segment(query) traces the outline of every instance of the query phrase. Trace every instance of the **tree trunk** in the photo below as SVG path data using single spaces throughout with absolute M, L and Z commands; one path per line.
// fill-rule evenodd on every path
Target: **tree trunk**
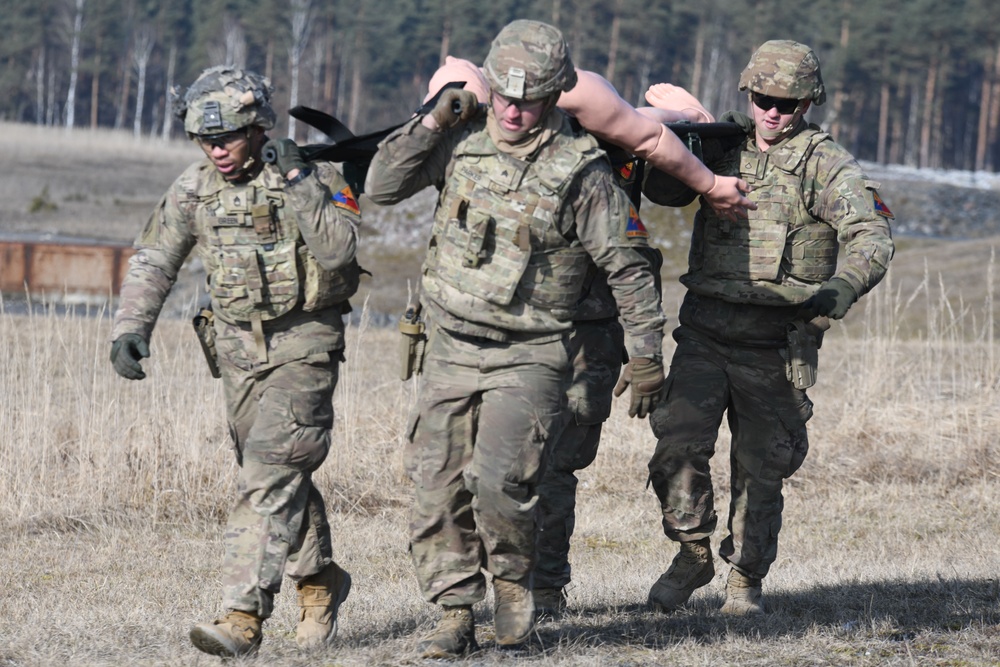
M 847 96 L 846 89 L 845 64 L 844 62 L 848 48 L 850 33 L 850 20 L 852 5 L 851 0 L 845 0 L 842 9 L 842 17 L 839 42 L 840 46 L 840 52 L 838 56 L 838 64 L 835 79 L 837 83 L 833 98 L 832 111 L 830 117 L 829 132 L 835 138 L 839 137 L 842 127 L 841 119 L 845 100 Z
M 57 72 L 55 67 L 49 67 L 47 72 L 46 115 L 45 123 L 49 126 L 55 126 L 58 121 L 57 117 L 59 114 L 58 104 L 56 100 L 56 82 Z
M 878 139 L 876 157 L 876 161 L 881 164 L 886 164 L 886 148 L 888 129 L 890 104 L 890 89 L 888 81 L 883 79 L 880 92 Z
M 162 128 L 162 138 L 165 142 L 170 139 L 173 120 L 173 97 L 172 90 L 174 86 L 174 82 L 177 54 L 177 47 L 176 42 L 172 42 L 169 50 L 164 111 L 164 116 Z
M 98 126 L 100 95 L 101 55 L 102 34 L 96 36 L 94 69 L 91 82 L 90 121 L 90 128 L 95 130 Z
M 703 17 L 699 17 L 698 25 L 696 30 L 694 55 L 693 60 L 693 68 L 690 83 L 690 91 L 694 97 L 699 98 L 701 94 L 702 62 L 704 55 L 707 28 L 706 23 Z
M 130 93 L 132 68 L 129 64 L 132 58 L 132 52 L 130 48 L 122 66 L 123 71 L 121 81 L 122 79 L 121 93 L 118 106 L 114 128 L 117 130 L 123 128 Z
M 289 110 L 298 104 L 300 77 L 300 68 L 302 57 L 308 44 L 311 12 L 311 0 L 291 0 L 292 11 L 291 26 L 291 43 L 289 47 L 290 75 L 291 80 L 290 89 Z M 290 116 L 288 123 L 288 137 L 295 140 L 297 127 L 296 119 Z
M 362 84 L 362 69 L 364 42 L 364 16 L 365 4 L 360 4 L 358 11 L 358 15 L 354 23 L 354 36 L 351 62 L 349 63 L 352 71 L 351 83 L 350 104 L 348 116 L 348 127 L 356 132 L 357 125 L 361 110 Z
M 985 55 L 982 79 L 980 89 L 980 98 L 976 138 L 976 144 L 974 166 L 974 170 L 979 171 L 984 168 L 986 151 L 991 85 L 992 81 L 993 57 L 993 51 L 989 50 Z
M 149 62 L 154 45 L 152 34 L 147 26 L 140 28 L 136 37 L 133 55 L 133 62 L 137 75 L 137 88 L 135 112 L 133 123 L 133 135 L 136 139 L 141 137 L 141 133 L 146 87 L 146 78 Z
M 334 100 L 333 98 L 336 85 L 336 78 L 337 72 L 335 60 L 335 54 L 334 43 L 337 41 L 334 29 L 331 26 L 328 30 L 328 36 L 325 42 L 324 71 L 324 79 L 322 99 L 324 109 L 332 109 Z
M 37 51 L 36 80 L 36 124 L 41 125 L 45 125 L 45 112 L 46 108 L 45 101 L 46 54 L 46 49 L 43 44 Z
M 70 60 L 70 78 L 66 101 L 66 128 L 73 128 L 75 121 L 76 89 L 79 71 L 80 51 L 80 46 L 82 27 L 84 0 L 75 0 L 75 12 L 71 45 Z
M 997 53 L 994 59 L 994 67 L 993 71 L 990 110 L 987 133 L 987 146 L 985 166 L 989 170 L 994 170 L 995 166 L 995 162 L 993 157 L 998 136 L 998 126 L 1000 126 L 1000 44 L 998 44 Z
M 605 77 L 607 80 L 613 83 L 617 61 L 617 56 L 619 48 L 620 28 L 620 17 L 623 0 L 616 0 L 614 12 L 612 20 L 608 54 L 608 59 Z
M 445 14 L 442 26 L 442 30 L 441 45 L 439 53 L 439 67 L 443 66 L 445 63 L 446 56 L 449 55 L 450 49 L 450 39 L 452 30 L 452 26 L 450 18 L 447 14 L 447 3 L 445 3 Z
M 923 107 L 923 117 L 921 123 L 919 158 L 919 167 L 926 168 L 930 166 L 932 129 L 934 121 L 934 99 L 936 88 L 936 81 L 940 65 L 938 53 L 934 51 L 931 56 L 924 88 Z

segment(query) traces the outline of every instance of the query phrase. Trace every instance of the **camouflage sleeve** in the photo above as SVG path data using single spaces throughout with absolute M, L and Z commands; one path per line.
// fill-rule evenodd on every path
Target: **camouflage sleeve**
M 843 263 L 838 266 L 836 277 L 846 280 L 860 296 L 871 290 L 884 276 L 894 252 L 889 220 L 895 218 L 878 193 L 879 184 L 868 179 L 855 159 L 843 148 L 832 141 L 824 141 L 815 150 L 806 168 L 805 181 L 807 202 L 813 215 L 834 228 L 845 254 Z
M 359 226 L 361 222 L 360 208 L 349 185 L 331 163 L 321 162 L 312 165 L 313 173 L 293 185 L 286 188 L 285 192 L 304 242 L 318 262 L 327 270 L 334 271 L 343 267 L 355 258 Z
M 456 130 L 448 131 L 433 131 L 421 125 L 422 116 L 416 116 L 403 126 L 392 133 L 381 142 L 369 168 L 365 186 L 365 193 L 373 202 L 383 205 L 395 204 L 413 195 L 429 186 L 442 187 L 455 143 Z
M 630 356 L 661 359 L 663 332 L 665 320 L 648 249 L 648 233 L 627 195 L 613 183 L 611 174 L 603 162 L 594 162 L 576 178 L 568 199 L 577 237 L 598 266 L 607 273 L 607 281 L 618 307 L 626 332 L 626 346 Z
M 126 333 L 138 333 L 148 341 L 166 297 L 175 281 L 179 270 L 196 241 L 189 224 L 193 204 L 187 199 L 186 192 L 179 178 L 162 198 L 135 242 L 136 252 L 129 261 L 129 268 L 123 280 L 118 307 L 114 317 L 111 339 L 114 340 Z

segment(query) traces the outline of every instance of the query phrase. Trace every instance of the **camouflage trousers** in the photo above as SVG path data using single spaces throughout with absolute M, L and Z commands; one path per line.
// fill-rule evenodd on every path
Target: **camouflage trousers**
M 551 444 L 539 485 L 537 559 L 534 574 L 534 587 L 539 588 L 562 588 L 571 581 L 571 566 L 569 562 L 570 540 L 574 531 L 577 479 L 575 472 L 589 466 L 596 459 L 603 423 L 611 414 L 613 390 L 619 376 L 623 359 L 624 334 L 621 324 L 615 319 L 577 322 L 568 342 L 573 366 L 572 383 L 567 393 L 566 425 L 559 438 Z
M 229 424 L 240 466 L 236 504 L 229 516 L 224 541 L 223 587 L 225 608 L 254 612 L 266 619 L 272 612 L 274 594 L 280 590 L 283 574 L 297 581 L 319 571 L 332 560 L 331 537 L 323 499 L 310 477 L 328 455 L 333 418 L 332 398 L 339 374 L 339 352 L 316 354 L 257 373 L 225 364 L 222 369 Z
M 570 366 L 565 334 L 540 343 L 528 340 L 502 343 L 432 329 L 424 362 L 420 391 L 406 450 L 406 468 L 417 490 L 410 526 L 410 551 L 422 592 L 427 601 L 448 606 L 474 604 L 484 598 L 486 581 L 482 570 L 505 580 L 521 580 L 530 576 L 534 564 L 537 487 L 546 445 L 561 429 Z
M 661 505 L 663 528 L 668 538 L 683 542 L 698 540 L 713 534 L 717 521 L 710 466 L 722 418 L 725 413 L 731 432 L 731 496 L 727 537 L 721 542 L 720 555 L 744 574 L 763 578 L 776 558 L 783 503 L 782 482 L 799 468 L 808 450 L 806 424 L 812 413 L 812 403 L 803 391 L 795 389 L 785 376 L 785 363 L 779 349 L 759 348 L 722 343 L 683 325 L 674 332 L 677 345 L 666 381 L 665 396 L 649 418 L 658 443 L 648 466 L 651 483 Z

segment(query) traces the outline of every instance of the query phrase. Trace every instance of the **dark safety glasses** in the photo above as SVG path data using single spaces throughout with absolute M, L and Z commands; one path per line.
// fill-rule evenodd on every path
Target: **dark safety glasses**
M 753 104 L 762 110 L 767 111 L 774 107 L 781 114 L 790 114 L 794 113 L 800 104 L 800 100 L 773 97 L 754 92 L 751 96 Z
M 195 140 L 204 150 L 209 151 L 216 147 L 226 150 L 231 150 L 249 138 L 245 129 L 244 129 L 211 135 L 195 135 Z

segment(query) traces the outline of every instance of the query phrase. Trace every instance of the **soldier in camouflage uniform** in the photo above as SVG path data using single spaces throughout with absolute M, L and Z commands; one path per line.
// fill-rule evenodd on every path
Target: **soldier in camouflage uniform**
M 310 649 L 328 644 L 335 637 L 337 613 L 350 588 L 351 577 L 333 561 L 330 530 L 322 496 L 310 478 L 328 454 L 333 416 L 332 400 L 344 347 L 343 315 L 359 278 L 355 255 L 360 212 L 349 187 L 330 163 L 306 163 L 292 139 L 268 140 L 265 133 L 275 122 L 269 81 L 252 72 L 220 66 L 205 71 L 179 101 L 178 112 L 188 134 L 204 150 L 205 158 L 191 165 L 170 187 L 138 238 L 114 320 L 111 357 L 115 370 L 128 380 L 145 378 L 139 360 L 149 356 L 148 342 L 158 314 L 184 260 L 195 249 L 206 267 L 214 317 L 214 343 L 239 470 L 238 497 L 226 528 L 223 579 L 225 616 L 213 622 L 197 624 L 189 636 L 199 650 L 228 657 L 254 653 L 261 642 L 261 623 L 271 615 L 273 598 L 286 574 L 296 583 L 301 610 L 296 639 L 301 647 Z M 273 163 L 265 164 L 261 155 L 273 154 Z
M 782 483 L 800 467 L 808 449 L 806 425 L 813 407 L 804 390 L 815 380 L 816 353 L 830 318 L 842 319 L 852 304 L 882 280 L 894 251 L 889 222 L 892 215 L 877 193 L 878 184 L 868 179 L 852 156 L 824 132 L 802 120 L 811 103 L 823 104 L 825 96 L 818 59 L 809 47 L 790 41 L 769 41 L 755 51 L 740 79 L 739 89 L 749 91 L 750 116 L 731 111 L 720 120 L 736 122 L 746 130 L 746 138 L 708 160 L 710 166 L 724 174 L 741 175 L 752 187 L 749 197 L 758 205 L 744 224 L 718 218 L 704 202 L 695 219 L 687 273 L 680 280 L 688 288 L 673 335 L 677 343 L 662 399 L 649 419 L 658 443 L 649 464 L 650 480 L 661 506 L 666 537 L 681 543 L 679 553 L 648 594 L 651 605 L 668 612 L 687 602 L 694 590 L 710 582 L 715 574 L 710 541 L 717 519 L 709 467 L 723 413 L 731 429 L 731 494 L 728 529 L 718 554 L 731 565 L 722 612 L 736 615 L 764 613 L 761 584 L 776 556 L 783 502 Z M 670 177 L 651 171 L 643 190 L 657 204 L 684 205 L 695 197 Z M 844 250 L 845 261 L 837 267 L 838 249 Z
M 418 647 L 423 657 L 456 657 L 476 648 L 472 606 L 485 597 L 484 569 L 493 576 L 495 633 L 498 646 L 524 642 L 533 626 L 532 576 L 538 483 L 547 444 L 559 435 L 571 369 L 568 344 L 574 311 L 591 263 L 604 270 L 625 322 L 630 362 L 618 388 L 631 387 L 631 414 L 645 416 L 662 387 L 661 353 L 663 318 L 649 263 L 636 248 L 647 246 L 646 233 L 623 191 L 614 184 L 608 163 L 590 135 L 573 133 L 567 117 L 554 107 L 560 93 L 575 85 L 575 73 L 564 38 L 552 25 L 518 20 L 504 28 L 494 41 L 484 67 L 493 94 L 483 110 L 471 91 L 445 90 L 431 114 L 418 116 L 385 139 L 370 167 L 365 189 L 374 202 L 391 205 L 433 184 L 440 192 L 422 280 L 421 299 L 430 330 L 418 404 L 408 433 L 407 468 L 417 488 L 410 530 L 411 552 L 424 598 L 442 607 L 442 619 Z

